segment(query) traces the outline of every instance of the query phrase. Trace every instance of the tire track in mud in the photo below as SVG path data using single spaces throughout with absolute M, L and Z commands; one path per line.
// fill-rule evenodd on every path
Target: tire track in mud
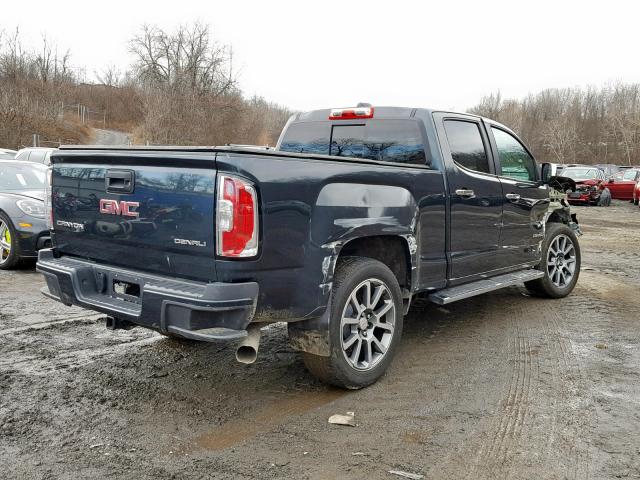
M 583 297 L 577 301 L 581 306 L 573 305 L 571 298 L 544 304 L 539 300 L 519 298 L 511 301 L 505 296 L 503 314 L 510 319 L 505 325 L 505 361 L 511 365 L 496 412 L 483 435 L 476 452 L 474 465 L 466 478 L 509 478 L 516 473 L 526 471 L 528 461 L 543 468 L 548 464 L 560 463 L 565 470 L 564 477 L 575 479 L 589 478 L 589 451 L 577 443 L 584 435 L 584 428 L 591 423 L 591 410 L 577 412 L 571 400 L 579 389 L 584 393 L 583 381 L 578 360 L 572 351 L 571 344 L 561 328 L 562 312 L 567 308 L 574 310 L 588 308 Z M 584 415 L 576 421 L 575 415 Z
M 511 469 L 510 460 L 514 452 L 520 449 L 521 441 L 529 413 L 531 387 L 537 380 L 538 368 L 534 368 L 531 342 L 527 332 L 516 320 L 526 313 L 519 305 L 512 304 L 506 313 L 510 318 L 507 325 L 509 332 L 506 338 L 507 361 L 511 366 L 510 378 L 504 389 L 503 399 L 500 401 L 498 413 L 489 440 L 480 446 L 474 471 L 470 477 L 486 474 L 493 478 L 499 477 L 501 473 L 507 477 Z
M 63 319 L 57 319 L 13 327 L 0 330 L 0 336 L 3 336 L 37 330 L 47 329 L 47 328 L 76 322 L 81 323 L 93 323 L 106 315 L 86 312 L 82 312 L 74 315 L 70 315 Z
M 570 351 L 571 347 L 559 324 L 560 315 L 557 310 L 545 315 L 544 333 L 550 346 L 554 349 L 555 354 L 553 357 L 555 364 L 551 371 L 554 385 L 559 386 L 558 394 L 562 400 L 572 397 L 571 391 L 577 388 L 576 381 L 580 381 L 581 375 L 579 363 L 575 357 Z M 589 478 L 589 468 L 588 449 L 585 456 L 577 450 L 576 441 L 582 437 L 581 432 L 574 422 L 563 424 L 564 429 L 562 436 L 567 436 L 567 428 L 569 432 L 569 442 L 564 442 L 568 447 L 566 478 L 577 479 Z M 547 454 L 555 450 L 554 446 L 561 436 L 558 427 L 561 405 L 557 396 L 551 396 L 552 414 L 552 428 L 550 432 L 549 439 L 545 446 Z
M 559 448 L 568 450 L 565 477 L 576 479 L 591 478 L 591 456 L 588 446 L 576 444 L 588 436 L 587 427 L 594 424 L 595 406 L 592 394 L 586 383 L 584 374 L 578 358 L 574 353 L 570 338 L 561 322 L 569 321 L 561 314 L 566 310 L 591 312 L 615 308 L 615 305 L 581 295 L 574 295 L 563 300 L 560 308 L 552 308 L 544 317 L 544 334 L 551 348 L 555 349 L 555 366 L 551 369 L 552 379 L 558 395 L 551 397 L 554 427 L 545 445 L 548 452 Z M 584 405 L 579 409 L 572 405 L 571 399 L 584 398 Z M 575 420 L 570 422 L 563 422 L 561 431 L 557 426 L 560 422 L 562 413 Z
M 54 356 L 39 355 L 25 356 L 20 359 L 13 357 L 8 360 L 0 360 L 0 372 L 7 374 L 12 374 L 33 375 L 38 376 L 51 374 L 63 370 L 85 366 L 107 356 L 114 355 L 129 347 L 149 345 L 163 339 L 163 337 L 157 336 L 127 341 L 108 346 L 97 348 L 93 347 L 63 352 Z

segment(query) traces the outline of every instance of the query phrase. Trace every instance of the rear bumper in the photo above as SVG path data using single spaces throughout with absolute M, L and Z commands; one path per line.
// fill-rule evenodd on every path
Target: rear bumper
M 247 335 L 246 329 L 253 317 L 258 296 L 258 284 L 254 282 L 240 283 L 203 283 L 176 279 L 103 265 L 67 256 L 55 258 L 51 249 L 39 251 L 37 270 L 44 275 L 47 285 L 42 292 L 47 296 L 68 305 L 75 305 L 101 312 L 119 319 L 166 333 L 203 341 L 226 340 L 241 338 Z M 114 282 L 132 287 L 127 293 L 115 289 Z

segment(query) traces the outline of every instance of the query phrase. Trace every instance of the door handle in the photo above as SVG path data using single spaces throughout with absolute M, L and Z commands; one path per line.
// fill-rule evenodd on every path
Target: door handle
M 508 200 L 513 201 L 521 200 L 519 199 L 521 198 L 520 194 L 512 193 L 507 193 L 505 196 Z
M 105 189 L 107 193 L 133 193 L 135 180 L 134 172 L 131 170 L 122 170 L 110 169 L 106 171 L 105 178 Z
M 469 198 L 474 197 L 474 191 L 469 189 L 456 189 L 455 191 L 456 195 L 460 197 Z

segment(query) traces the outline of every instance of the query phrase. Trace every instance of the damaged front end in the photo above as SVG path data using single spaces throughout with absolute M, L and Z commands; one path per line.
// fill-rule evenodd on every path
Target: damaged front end
M 545 224 L 549 221 L 561 222 L 566 224 L 580 236 L 582 234 L 576 214 L 571 212 L 570 204 L 568 200 L 568 197 L 579 192 L 575 181 L 569 177 L 551 176 L 548 182 L 550 203 L 545 217 Z

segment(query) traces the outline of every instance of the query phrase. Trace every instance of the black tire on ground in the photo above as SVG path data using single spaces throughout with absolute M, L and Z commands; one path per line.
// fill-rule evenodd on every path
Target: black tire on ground
M 639 200 L 637 199 L 633 199 L 632 201 L 634 205 L 639 205 Z
M 610 206 L 611 204 L 611 194 L 609 189 L 605 188 L 602 192 L 599 198 L 597 205 L 600 206 Z
M 315 376 L 326 383 L 343 388 L 358 389 L 373 384 L 383 375 L 391 362 L 396 351 L 401 337 L 403 324 L 403 307 L 401 290 L 396 277 L 386 265 L 376 260 L 362 257 L 348 257 L 338 263 L 333 283 L 329 330 L 331 353 L 329 357 L 315 355 L 304 352 L 303 357 L 307 369 Z M 347 353 L 343 352 L 343 336 L 345 332 L 349 335 L 349 326 L 342 326 L 342 317 L 352 294 L 361 285 L 371 279 L 386 287 L 386 306 L 390 300 L 393 304 L 394 322 L 391 337 L 385 352 L 379 360 L 366 370 L 358 369 L 347 360 Z M 374 332 L 369 334 L 369 342 L 372 343 Z M 366 345 L 365 341 L 357 340 L 358 344 Z M 360 359 L 360 349 L 355 356 Z M 355 351 L 351 350 L 351 356 Z
M 0 264 L 0 269 L 5 270 L 12 269 L 16 267 L 20 260 L 19 248 L 18 241 L 18 236 L 14 226 L 11 220 L 4 212 L 0 212 L 0 221 L 4 222 L 4 224 L 8 226 L 10 237 L 10 253 L 4 262 Z M 2 251 L 0 249 L 0 255 L 2 255 Z
M 538 296 L 550 298 L 561 298 L 565 297 L 571 293 L 575 286 L 579 277 L 581 262 L 581 252 L 577 237 L 573 229 L 562 223 L 548 223 L 546 226 L 546 232 L 545 239 L 542 245 L 542 261 L 538 268 L 544 271 L 545 275 L 542 278 L 525 283 L 526 288 L 532 293 Z M 575 263 L 573 274 L 570 280 L 563 285 L 556 284 L 551 277 L 550 270 L 555 273 L 552 265 L 549 269 L 548 264 L 550 255 L 549 250 L 556 238 L 564 236 L 569 239 L 573 246 L 573 250 L 567 252 L 567 256 L 562 255 L 562 263 L 569 263 L 565 261 L 572 258 Z

